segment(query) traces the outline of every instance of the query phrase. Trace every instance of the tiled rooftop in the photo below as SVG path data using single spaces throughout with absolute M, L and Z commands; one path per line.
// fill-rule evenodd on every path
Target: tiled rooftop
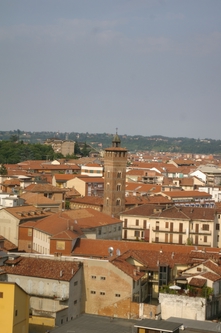
M 60 281 L 70 281 L 79 269 L 80 265 L 78 262 L 68 261 L 63 261 L 51 259 L 30 258 L 28 257 L 20 257 L 16 265 L 12 266 L 4 266 L 5 273 L 17 275 L 29 276 L 47 279 L 52 279 Z M 6 261 L 6 265 L 10 263 L 10 261 Z

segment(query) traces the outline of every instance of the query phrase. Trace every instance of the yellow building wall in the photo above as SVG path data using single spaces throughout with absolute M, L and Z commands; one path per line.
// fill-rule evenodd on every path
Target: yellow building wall
M 55 318 L 49 318 L 43 317 L 33 316 L 29 318 L 29 324 L 41 325 L 53 327 L 55 326 Z
M 28 333 L 29 327 L 28 320 L 29 322 L 29 296 L 17 285 L 13 283 L 1 282 L 0 285 L 0 319 L 1 327 L 4 327 L 4 333 Z
M 13 319 L 14 315 L 13 311 L 14 305 L 13 307 L 14 301 L 14 286 L 9 284 L 1 283 L 0 284 L 0 319 L 1 327 L 5 327 L 4 328 L 5 333 L 9 333 L 13 332 Z

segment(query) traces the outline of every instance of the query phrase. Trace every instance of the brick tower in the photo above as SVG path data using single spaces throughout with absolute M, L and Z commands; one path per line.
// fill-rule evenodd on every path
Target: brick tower
M 112 147 L 105 149 L 104 158 L 104 193 L 103 212 L 107 214 L 115 217 L 119 217 L 119 214 L 125 210 L 125 189 L 126 175 L 127 153 L 127 149 L 120 147 L 121 141 L 117 132 L 112 141 Z

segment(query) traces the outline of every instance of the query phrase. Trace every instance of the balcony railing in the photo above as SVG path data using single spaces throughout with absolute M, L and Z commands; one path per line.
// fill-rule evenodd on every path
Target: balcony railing
M 181 230 L 170 230 L 169 228 L 165 228 L 161 227 L 162 228 L 156 227 L 152 227 L 152 231 L 156 232 L 169 233 L 184 234 L 186 234 L 186 231 L 185 230 L 179 231 Z

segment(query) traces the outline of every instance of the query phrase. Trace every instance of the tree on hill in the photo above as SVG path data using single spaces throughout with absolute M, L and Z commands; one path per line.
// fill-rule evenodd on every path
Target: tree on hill
M 0 169 L 0 175 L 7 175 L 8 174 L 7 169 L 4 164 L 1 164 Z

